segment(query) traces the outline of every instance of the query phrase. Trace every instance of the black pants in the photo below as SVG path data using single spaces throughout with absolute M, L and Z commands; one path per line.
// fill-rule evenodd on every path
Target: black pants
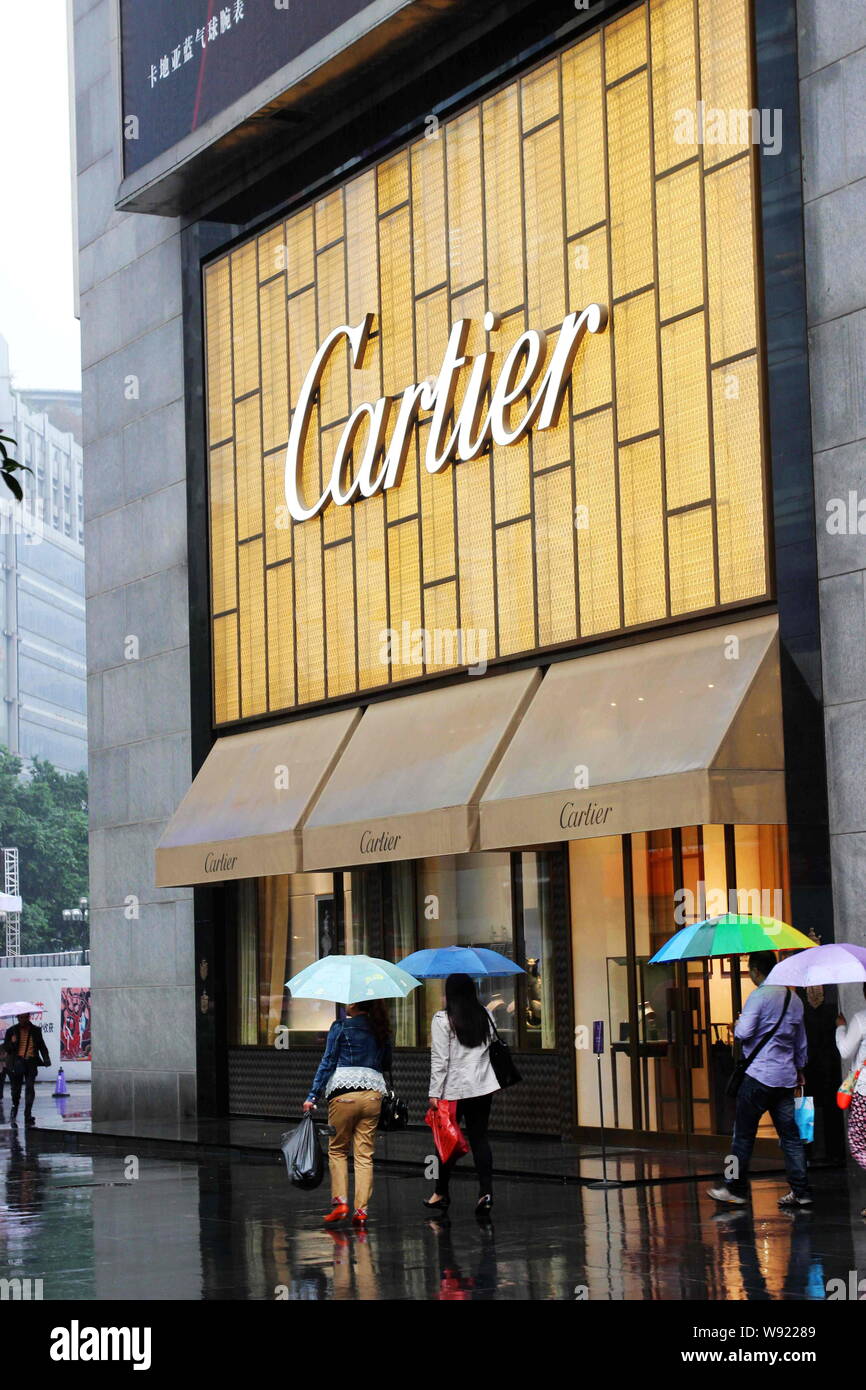
M 10 1077 L 13 1111 L 17 1111 L 19 1105 L 22 1082 L 25 1088 L 25 1115 L 29 1116 L 32 1112 L 35 1095 L 35 1084 L 37 1073 L 37 1062 L 32 1059 L 15 1058 L 13 1062 Z
M 463 1122 L 467 1138 L 469 1142 L 478 1179 L 480 1195 L 492 1194 L 492 1155 L 487 1136 L 492 1098 L 492 1094 L 464 1099 L 457 1102 L 457 1120 Z M 451 1172 L 458 1160 L 455 1155 L 447 1163 L 439 1165 L 439 1173 L 435 1186 L 436 1193 L 442 1196 L 448 1196 Z
M 836 1100 L 838 1084 L 834 1083 L 829 1087 L 815 1088 L 813 1093 L 815 1101 L 815 1141 L 812 1147 L 816 1157 L 820 1140 L 824 1159 L 830 1162 L 844 1162 L 846 1155 L 844 1113 L 838 1107 Z

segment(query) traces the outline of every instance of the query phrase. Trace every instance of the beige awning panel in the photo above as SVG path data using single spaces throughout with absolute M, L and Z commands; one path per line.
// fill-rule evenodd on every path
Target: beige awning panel
M 490 774 L 540 681 L 540 673 L 535 669 L 482 679 L 379 703 L 368 707 L 303 828 L 303 868 L 310 870 L 468 852 L 478 849 L 478 800 Z
M 776 617 L 748 620 L 551 665 L 487 787 L 480 804 L 480 847 L 491 849 L 705 823 L 782 823 L 786 820 Z
M 300 824 L 360 718 L 360 710 L 351 710 L 317 716 L 269 728 L 223 737 L 217 741 L 166 829 L 156 850 L 156 884 L 161 887 L 298 872 L 301 868 Z

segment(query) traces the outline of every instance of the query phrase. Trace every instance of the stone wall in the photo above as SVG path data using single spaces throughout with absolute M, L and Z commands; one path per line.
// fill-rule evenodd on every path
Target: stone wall
M 866 515 L 862 520 L 863 531 L 836 533 L 834 498 L 847 504 L 851 490 L 866 502 L 866 7 L 861 0 L 799 0 L 798 13 L 807 290 L 821 623 L 833 883 L 837 938 L 866 942 L 866 576 Z
M 190 890 L 154 888 L 154 846 L 166 821 L 187 789 L 190 774 L 184 410 L 179 222 L 173 219 L 115 212 L 114 202 L 121 175 L 118 50 L 113 0 L 73 0 L 84 434 L 90 816 L 94 1119 L 185 1118 L 195 1113 L 195 1028 L 193 910 Z

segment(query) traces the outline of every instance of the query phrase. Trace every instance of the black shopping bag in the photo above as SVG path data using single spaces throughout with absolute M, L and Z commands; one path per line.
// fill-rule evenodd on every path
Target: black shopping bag
M 283 1135 L 281 1141 L 281 1149 L 285 1158 L 289 1177 L 293 1184 L 304 1189 L 313 1189 L 319 1186 L 323 1180 L 325 1168 L 324 1156 L 311 1111 L 306 1113 L 297 1128 Z

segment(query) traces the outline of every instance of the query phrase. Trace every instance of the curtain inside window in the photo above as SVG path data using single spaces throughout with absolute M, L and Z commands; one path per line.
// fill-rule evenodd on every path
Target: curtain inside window
M 416 931 L 415 920 L 415 885 L 414 866 L 410 861 L 391 865 L 391 900 L 392 904 L 391 921 L 386 924 L 386 957 L 396 963 L 415 950 Z M 414 992 L 407 999 L 389 1001 L 396 1045 L 411 1046 L 417 1045 L 417 1021 Z
M 290 877 L 283 875 L 258 879 L 259 943 L 260 956 L 259 969 L 260 988 L 259 1041 L 262 1045 L 273 1046 L 277 1038 L 277 1027 L 284 1022 L 284 1014 L 287 998 L 285 983 L 288 978 L 289 894 Z
M 343 874 L 344 892 L 344 916 L 346 935 L 346 954 L 376 954 L 370 950 L 370 888 L 372 880 L 370 870 L 362 869 Z
M 526 1014 L 524 1034 L 527 1047 L 553 1048 L 555 1044 L 553 972 L 553 940 L 549 856 L 542 853 L 527 853 L 522 855 L 523 912 L 523 932 L 525 959 L 519 962 L 526 971 Z
M 235 896 L 236 910 L 236 978 L 237 982 L 235 1044 L 244 1046 L 257 1044 L 257 1011 L 258 999 L 257 976 L 257 898 L 255 880 L 244 880 L 237 883 Z

